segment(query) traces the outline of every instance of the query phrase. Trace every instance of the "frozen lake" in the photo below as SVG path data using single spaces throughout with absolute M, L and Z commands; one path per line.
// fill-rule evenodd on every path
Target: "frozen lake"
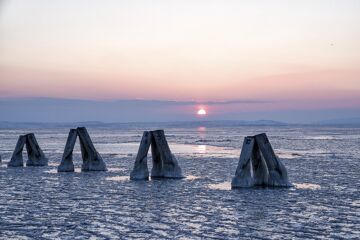
M 72 173 L 57 173 L 56 169 L 61 159 L 69 129 L 0 129 L 0 153 L 3 160 L 0 170 L 0 239 L 126 239 L 130 238 L 149 239 L 226 239 L 253 238 L 269 239 L 302 238 L 322 239 L 327 238 L 360 239 L 360 128 L 272 127 L 253 127 L 230 128 L 166 128 L 165 132 L 172 151 L 177 157 L 186 179 L 172 180 L 129 181 L 129 175 L 133 166 L 143 129 L 105 129 L 87 128 L 95 146 L 108 166 L 109 172 L 80 172 L 81 161 L 78 141 L 75 150 L 75 162 L 76 171 Z M 236 169 L 244 136 L 257 134 L 266 131 L 276 152 L 287 168 L 290 181 L 296 186 L 288 189 L 272 188 L 263 188 L 231 190 L 230 183 Z M 49 160 L 49 167 L 6 168 L 6 163 L 10 158 L 19 134 L 34 132 L 41 147 Z

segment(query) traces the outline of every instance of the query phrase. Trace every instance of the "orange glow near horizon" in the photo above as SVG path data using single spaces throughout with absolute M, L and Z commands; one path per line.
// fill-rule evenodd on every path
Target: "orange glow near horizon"
M 1 11 L 0 32 L 0 98 L 41 97 L 100 100 L 137 99 L 182 101 L 192 101 L 198 103 L 244 100 L 244 103 L 221 105 L 195 106 L 191 106 L 183 111 L 194 116 L 206 116 L 213 117 L 220 112 L 240 110 L 244 111 L 273 110 L 286 108 L 301 109 L 342 107 L 357 107 L 360 103 L 360 53 L 356 50 L 360 48 L 360 6 L 359 1 L 336 1 L 330 4 L 326 1 L 298 1 L 285 5 L 280 1 L 214 1 L 210 4 L 205 1 L 111 1 L 105 4 L 99 0 L 90 1 L 91 3 L 67 1 L 7 1 L 2 5 L 0 0 Z M 254 104 L 246 101 L 263 102 Z

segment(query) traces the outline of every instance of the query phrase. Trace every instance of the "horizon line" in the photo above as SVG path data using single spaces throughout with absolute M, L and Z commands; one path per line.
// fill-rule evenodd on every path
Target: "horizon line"
M 275 101 L 263 100 L 257 100 L 241 99 L 219 100 L 206 100 L 202 101 L 198 100 L 184 100 L 162 99 L 155 99 L 133 98 L 128 98 L 120 99 L 122 98 L 114 99 L 100 99 L 78 98 L 54 97 L 49 97 L 25 96 L 23 97 L 0 97 L 0 101 L 4 101 L 11 100 L 15 101 L 18 100 L 57 100 L 76 101 L 99 102 L 107 103 L 125 102 L 129 101 L 150 102 L 155 102 L 172 103 L 186 105 L 200 104 L 213 105 L 241 104 L 255 104 L 268 103 L 272 103 Z

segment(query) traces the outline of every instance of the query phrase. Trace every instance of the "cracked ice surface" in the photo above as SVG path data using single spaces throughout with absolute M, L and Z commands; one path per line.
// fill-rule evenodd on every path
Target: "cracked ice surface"
M 80 172 L 81 162 L 79 143 L 76 143 L 74 154 L 75 173 L 57 173 L 56 168 L 60 162 L 69 129 L 53 129 L 35 130 L 39 144 L 49 159 L 49 167 L 6 168 L 6 164 L 10 157 L 17 140 L 17 136 L 28 130 L 0 130 L 0 152 L 3 160 L 0 170 L 0 239 L 120 239 L 124 238 L 163 239 L 197 239 L 282 238 L 360 238 L 360 180 L 359 176 L 360 168 L 360 129 L 337 128 L 239 127 L 239 128 L 177 129 L 165 129 L 171 150 L 177 157 L 186 179 L 172 180 L 129 181 L 129 174 L 132 169 L 143 129 L 88 129 L 95 146 L 102 156 L 108 167 L 109 172 Z M 288 189 L 266 188 L 242 189 L 230 190 L 230 183 L 237 165 L 244 136 L 252 135 L 266 131 L 275 150 L 288 170 L 289 178 L 295 187 Z

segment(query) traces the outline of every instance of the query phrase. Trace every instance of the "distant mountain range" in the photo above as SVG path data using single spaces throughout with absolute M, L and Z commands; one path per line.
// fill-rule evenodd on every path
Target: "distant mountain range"
M 104 127 L 154 126 L 200 126 L 225 126 L 258 125 L 280 126 L 292 124 L 313 125 L 343 125 L 360 126 L 360 109 L 324 109 L 314 109 L 310 110 L 292 109 L 279 110 L 263 109 L 262 104 L 269 104 L 269 102 L 243 100 L 223 101 L 206 101 L 200 103 L 193 101 L 146 100 L 142 99 L 105 101 L 52 98 L 18 98 L 8 99 L 0 97 L 0 128 L 34 127 L 63 127 L 85 125 L 89 126 Z M 205 117 L 196 114 L 200 107 L 204 107 L 208 113 Z M 257 119 L 273 119 L 271 120 L 255 120 Z M 342 119 L 337 117 L 342 115 Z
M 341 118 L 337 119 L 334 119 L 319 121 L 314 124 L 323 125 L 357 125 L 355 126 L 360 125 L 360 118 Z
M 58 123 L 25 122 L 16 122 L 0 121 L 0 128 L 4 129 L 13 128 L 69 128 L 81 126 L 97 128 L 123 128 L 127 129 L 132 128 L 155 128 L 176 127 L 193 128 L 201 126 L 206 127 L 226 127 L 249 126 L 299 126 L 297 125 L 306 126 L 353 126 L 360 127 L 360 118 L 353 118 L 349 119 L 337 119 L 321 121 L 311 124 L 293 124 L 276 121 L 268 120 L 258 120 L 254 121 L 234 120 L 212 121 L 190 121 L 156 122 L 144 122 L 122 123 L 106 123 L 99 121 L 72 122 Z
M 223 121 L 189 121 L 167 122 L 145 122 L 123 123 L 106 123 L 98 121 L 77 122 L 57 123 L 26 122 L 16 122 L 0 121 L 0 128 L 6 129 L 9 128 L 70 128 L 80 126 L 102 128 L 131 128 L 156 127 L 160 128 L 169 127 L 182 127 L 189 128 L 202 126 L 207 127 L 225 127 L 248 126 L 282 126 L 289 125 L 286 123 L 268 120 L 248 121 L 225 120 Z

